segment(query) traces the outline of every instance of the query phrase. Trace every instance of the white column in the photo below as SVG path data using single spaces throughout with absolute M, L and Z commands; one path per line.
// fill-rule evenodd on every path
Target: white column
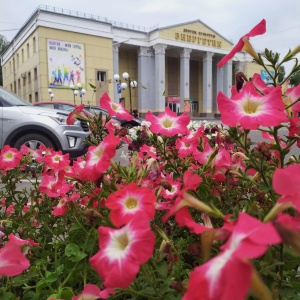
M 190 98 L 190 54 L 192 50 L 193 49 L 183 48 L 180 53 L 180 112 L 183 112 L 184 108 L 184 99 L 189 98 Z
M 202 109 L 204 114 L 207 116 L 208 114 L 212 114 L 212 63 L 212 58 L 214 54 L 214 53 L 210 52 L 206 52 L 204 55 L 203 60 L 203 105 Z
M 116 44 L 118 45 L 113 45 L 113 75 L 115 74 L 119 74 L 119 50 L 120 44 Z M 118 93 L 117 87 L 117 83 L 115 82 L 113 82 L 114 86 L 113 87 L 114 97 L 114 101 L 118 103 L 119 103 L 119 99 L 120 95 Z
M 167 45 L 162 44 L 158 44 L 153 46 L 155 53 L 155 74 L 154 78 L 155 82 L 155 97 L 156 101 L 154 109 L 155 112 L 161 112 L 165 111 L 165 98 L 164 93 L 166 92 L 165 89 L 165 51 L 167 47 Z
M 232 60 L 228 61 L 226 65 L 224 65 L 223 70 L 223 92 L 226 96 L 230 97 L 231 96 L 232 80 Z
M 154 92 L 155 65 L 154 60 L 154 53 L 153 49 L 146 47 L 140 47 L 138 53 L 138 107 L 139 113 L 145 114 L 148 110 L 153 111 L 155 110 L 155 102 L 156 96 Z

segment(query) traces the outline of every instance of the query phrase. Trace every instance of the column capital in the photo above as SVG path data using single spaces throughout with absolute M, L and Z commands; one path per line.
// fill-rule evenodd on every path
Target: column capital
M 113 51 L 115 52 L 119 52 L 119 51 L 120 44 L 119 43 L 114 45 L 113 46 Z
M 192 49 L 188 48 L 185 48 L 181 49 L 180 53 L 180 57 L 183 58 L 190 58 L 190 54 L 192 51 Z
M 205 52 L 203 57 L 203 61 L 212 61 L 212 58 L 214 54 L 213 52 Z
M 138 56 L 141 56 L 150 57 L 154 55 L 153 51 L 154 50 L 149 47 L 140 47 L 138 50 Z
M 153 48 L 155 52 L 155 54 L 165 54 L 165 51 L 167 47 L 167 45 L 163 44 L 155 44 L 157 45 L 153 45 Z

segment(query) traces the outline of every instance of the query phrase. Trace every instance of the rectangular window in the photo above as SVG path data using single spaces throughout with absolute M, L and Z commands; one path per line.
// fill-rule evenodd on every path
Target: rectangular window
M 35 92 L 35 102 L 36 102 L 40 101 L 38 99 L 38 92 Z
M 15 80 L 14 82 L 14 93 L 18 92 L 17 91 L 17 87 L 16 84 L 17 84 Z
M 24 49 L 21 50 L 22 59 L 22 63 L 24 63 Z
M 32 73 L 28 72 L 28 84 L 32 83 L 31 82 L 31 74 Z
M 32 96 L 33 95 L 29 94 L 29 102 L 32 103 Z
M 21 83 L 20 77 L 18 80 L 18 95 L 20 95 Z
M 33 53 L 37 52 L 36 51 L 36 39 L 37 38 L 33 37 Z
M 19 58 L 19 54 L 17 54 L 17 67 L 19 67 L 20 63 Z
M 37 76 L 38 78 L 37 73 L 37 68 L 34 68 L 34 80 L 37 80 Z
M 11 92 L 13 92 L 13 84 L 11 84 L 10 87 Z
M 27 43 L 27 58 L 28 60 L 30 56 L 29 43 Z
M 100 82 L 106 82 L 106 72 L 104 71 L 97 71 L 97 80 Z
M 23 87 L 27 86 L 26 85 L 26 77 L 22 77 L 23 79 Z M 26 73 L 21 73 L 24 74 Z
M 9 71 L 11 74 L 12 70 L 12 65 L 10 60 L 9 65 Z

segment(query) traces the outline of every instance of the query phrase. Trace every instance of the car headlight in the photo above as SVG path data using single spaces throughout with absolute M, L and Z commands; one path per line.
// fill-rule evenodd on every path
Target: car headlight
M 39 114 L 45 116 L 46 116 L 52 119 L 58 123 L 58 124 L 62 125 L 66 125 L 67 115 L 61 114 L 56 114 L 43 112 L 43 113 Z

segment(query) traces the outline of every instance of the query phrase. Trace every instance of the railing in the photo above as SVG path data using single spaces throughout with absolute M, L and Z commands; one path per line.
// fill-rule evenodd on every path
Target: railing
M 42 10 L 50 12 L 53 12 L 65 15 L 73 16 L 87 19 L 91 19 L 94 20 L 111 24 L 116 27 L 118 27 L 135 30 L 139 31 L 148 32 L 154 30 L 158 28 L 158 24 L 147 28 L 147 27 L 140 26 L 121 22 L 111 20 L 105 17 L 103 17 L 91 14 L 85 13 L 80 12 L 66 9 L 58 8 L 46 5 L 40 5 L 31 16 L 30 16 L 28 20 L 32 17 L 32 15 L 36 13 L 37 11 Z

